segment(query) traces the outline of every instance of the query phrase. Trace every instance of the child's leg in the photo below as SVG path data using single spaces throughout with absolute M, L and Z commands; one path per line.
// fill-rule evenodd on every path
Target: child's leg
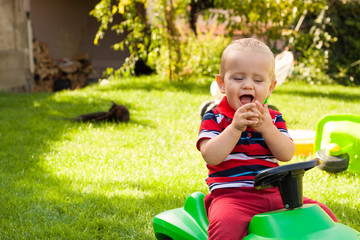
M 316 201 L 305 197 L 303 197 L 303 203 L 306 204 L 317 204 L 332 218 L 335 222 L 339 222 L 338 221 L 336 217 L 328 207 L 322 203 Z
M 262 190 L 257 190 L 253 188 L 243 188 L 239 189 L 217 189 L 205 197 L 205 203 L 207 210 L 209 222 L 208 234 L 209 234 L 208 240 L 238 240 L 244 238 L 247 234 L 248 226 L 253 216 L 257 214 L 269 211 L 269 206 L 268 201 L 266 198 L 266 194 L 261 194 Z
M 244 210 L 246 210 L 242 206 L 238 205 L 234 199 L 230 197 L 225 197 L 216 200 L 212 203 L 208 210 L 209 216 L 208 240 L 238 240 L 243 238 L 247 235 L 247 231 L 248 225 L 252 217 L 250 214 L 243 214 Z

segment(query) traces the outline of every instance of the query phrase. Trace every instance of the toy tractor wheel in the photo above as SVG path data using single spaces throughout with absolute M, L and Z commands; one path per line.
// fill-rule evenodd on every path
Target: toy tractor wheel
M 328 154 L 327 154 L 325 149 L 321 149 L 323 150 L 318 150 L 315 155 L 315 157 L 319 158 L 323 162 L 317 167 L 323 170 L 332 173 L 341 172 L 347 170 L 347 169 L 349 165 L 349 158 L 347 154 L 343 154 L 338 156 L 332 156 Z

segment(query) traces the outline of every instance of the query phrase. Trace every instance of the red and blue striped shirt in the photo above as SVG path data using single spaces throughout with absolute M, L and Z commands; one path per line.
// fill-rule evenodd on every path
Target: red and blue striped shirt
M 261 134 L 248 127 L 242 134 L 238 142 L 230 154 L 221 164 L 214 166 L 206 164 L 209 171 L 208 177 L 206 179 L 210 191 L 220 188 L 247 187 L 253 187 L 254 179 L 256 174 L 268 168 L 279 166 L 278 162 L 274 157 L 267 146 Z M 199 150 L 199 144 L 202 139 L 210 139 L 220 134 L 225 128 L 231 124 L 235 112 L 228 103 L 225 96 L 216 108 L 209 111 L 204 115 L 200 128 L 197 143 L 197 147 Z M 282 114 L 275 110 L 269 109 L 274 125 L 284 134 L 289 137 L 289 136 L 284 119 L 282 118 Z

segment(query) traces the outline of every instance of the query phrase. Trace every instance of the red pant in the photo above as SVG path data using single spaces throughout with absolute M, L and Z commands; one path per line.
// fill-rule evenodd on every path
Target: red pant
M 244 238 L 247 234 L 249 223 L 254 215 L 284 208 L 278 188 L 271 188 L 263 190 L 259 190 L 249 187 L 241 188 L 216 189 L 205 197 L 205 206 L 209 222 L 208 235 L 209 233 L 209 240 L 238 240 Z M 304 197 L 303 202 L 306 204 L 318 204 L 333 220 L 337 222 L 335 215 L 323 204 L 313 200 Z

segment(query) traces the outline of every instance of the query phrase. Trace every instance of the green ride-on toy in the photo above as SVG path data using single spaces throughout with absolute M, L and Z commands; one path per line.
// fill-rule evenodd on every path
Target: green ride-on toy
M 336 223 L 329 217 L 325 211 L 315 204 L 307 204 L 303 205 L 303 198 L 302 179 L 304 172 L 320 164 L 320 159 L 314 159 L 309 161 L 284 165 L 274 168 L 267 169 L 256 175 L 254 185 L 258 189 L 264 189 L 272 187 L 279 187 L 280 194 L 285 208 L 283 209 L 255 215 L 251 221 L 248 230 L 248 234 L 243 240 L 289 240 L 312 239 L 341 240 L 339 239 L 353 240 L 355 239 L 360 240 L 360 233 L 355 230 L 340 223 Z M 155 235 L 158 240 L 206 240 L 208 237 L 207 231 L 209 222 L 208 222 L 204 205 L 204 194 L 199 192 L 195 192 L 186 199 L 184 207 L 166 211 L 155 216 L 153 220 L 153 224 Z
M 322 118 L 317 124 L 316 134 L 314 148 L 315 156 L 321 159 L 322 164 L 318 167 L 321 169 L 331 173 L 340 172 L 348 169 L 351 171 L 355 171 L 360 172 L 360 115 L 351 115 L 328 115 Z

